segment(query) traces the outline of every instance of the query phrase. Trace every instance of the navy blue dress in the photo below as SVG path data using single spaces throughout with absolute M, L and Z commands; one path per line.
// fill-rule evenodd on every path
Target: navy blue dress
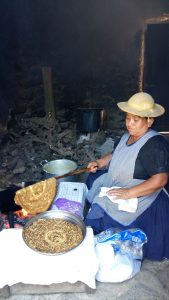
M 134 222 L 127 226 L 122 225 L 106 214 L 101 207 L 97 207 L 97 211 L 98 209 L 102 210 L 102 217 L 97 219 L 85 219 L 85 224 L 92 227 L 95 234 L 100 232 L 111 227 L 118 228 L 122 230 L 133 228 L 139 228 L 143 230 L 147 235 L 148 241 L 143 247 L 143 259 L 156 260 L 162 260 L 165 258 L 169 259 L 169 196 L 163 189 L 158 195 L 154 202 L 137 218 Z M 165 172 L 169 173 L 169 145 L 165 139 L 161 136 L 155 136 L 150 139 L 141 149 L 138 155 L 135 165 L 134 178 L 145 179 L 149 178 L 151 176 L 160 172 Z M 94 174 L 93 173 L 89 174 L 86 184 L 90 190 L 92 184 L 97 177 L 106 172 L 106 170 L 102 171 L 99 171 Z

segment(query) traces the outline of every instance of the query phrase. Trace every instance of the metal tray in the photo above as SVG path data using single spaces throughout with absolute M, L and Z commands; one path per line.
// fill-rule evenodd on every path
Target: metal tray
M 23 228 L 22 235 L 24 241 L 27 246 L 33 250 L 42 254 L 49 255 L 58 255 L 66 253 L 73 250 L 74 249 L 80 245 L 83 241 L 86 235 L 86 227 L 82 219 L 76 215 L 70 212 L 65 211 L 61 210 L 50 210 L 39 214 L 34 217 L 33 217 L 27 221 Z M 81 228 L 83 236 L 83 238 L 81 242 L 73 248 L 65 252 L 53 253 L 47 253 L 39 251 L 38 250 L 31 247 L 27 243 L 24 236 L 24 230 L 31 225 L 36 221 L 40 219 L 54 219 L 52 218 L 62 219 L 77 225 Z

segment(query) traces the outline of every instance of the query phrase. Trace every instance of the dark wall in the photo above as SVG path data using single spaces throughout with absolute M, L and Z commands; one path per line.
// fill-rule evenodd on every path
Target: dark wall
M 169 23 L 159 24 L 149 24 L 146 31 L 145 38 L 146 51 L 145 52 L 145 62 L 144 79 L 143 84 L 144 82 L 144 89 L 154 97 L 158 103 L 160 103 L 166 109 L 165 114 L 161 117 L 156 119 L 155 126 L 159 131 L 169 131 L 169 102 L 168 100 L 169 96 L 168 92 L 169 82 Z
M 0 86 L 2 97 L 12 106 L 14 102 L 20 105 L 23 100 L 30 102 L 34 98 L 42 93 L 42 86 L 41 67 L 47 65 L 51 67 L 53 72 L 53 76 L 54 96 L 60 94 L 60 106 L 69 106 L 82 104 L 88 90 L 92 99 L 106 98 L 111 97 L 118 101 L 128 96 L 137 91 L 138 87 L 140 39 L 140 34 L 144 19 L 157 16 L 169 12 L 169 0 L 67 0 L 0 0 L 0 7 Z M 36 90 L 29 90 L 26 88 L 36 86 Z

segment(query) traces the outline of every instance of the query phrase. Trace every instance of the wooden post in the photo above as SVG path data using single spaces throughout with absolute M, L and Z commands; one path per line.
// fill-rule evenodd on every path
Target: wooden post
M 53 120 L 55 119 L 55 112 L 54 99 L 53 94 L 52 79 L 52 75 L 51 68 L 49 67 L 42 67 L 43 81 L 44 86 L 45 100 L 45 108 L 46 116 L 47 116 Z

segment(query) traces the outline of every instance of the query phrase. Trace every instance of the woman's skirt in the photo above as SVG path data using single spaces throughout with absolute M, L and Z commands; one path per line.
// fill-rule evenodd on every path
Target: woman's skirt
M 86 215 L 85 224 L 92 227 L 94 231 L 94 234 L 100 233 L 102 231 L 111 227 L 118 228 L 121 230 L 124 230 L 134 228 L 138 228 L 144 231 L 147 235 L 148 241 L 143 247 L 143 259 L 156 260 L 162 260 L 166 258 L 169 259 L 169 196 L 162 190 L 156 199 L 149 208 L 140 215 L 131 225 L 125 226 L 121 224 L 114 220 L 103 211 L 103 217 L 96 219 L 88 219 Z
M 88 189 L 92 189 L 91 188 L 95 180 L 99 177 L 105 173 L 109 172 L 108 171 L 108 169 L 104 169 L 106 170 L 99 170 L 95 173 L 89 173 L 88 178 L 87 176 L 86 184 Z

